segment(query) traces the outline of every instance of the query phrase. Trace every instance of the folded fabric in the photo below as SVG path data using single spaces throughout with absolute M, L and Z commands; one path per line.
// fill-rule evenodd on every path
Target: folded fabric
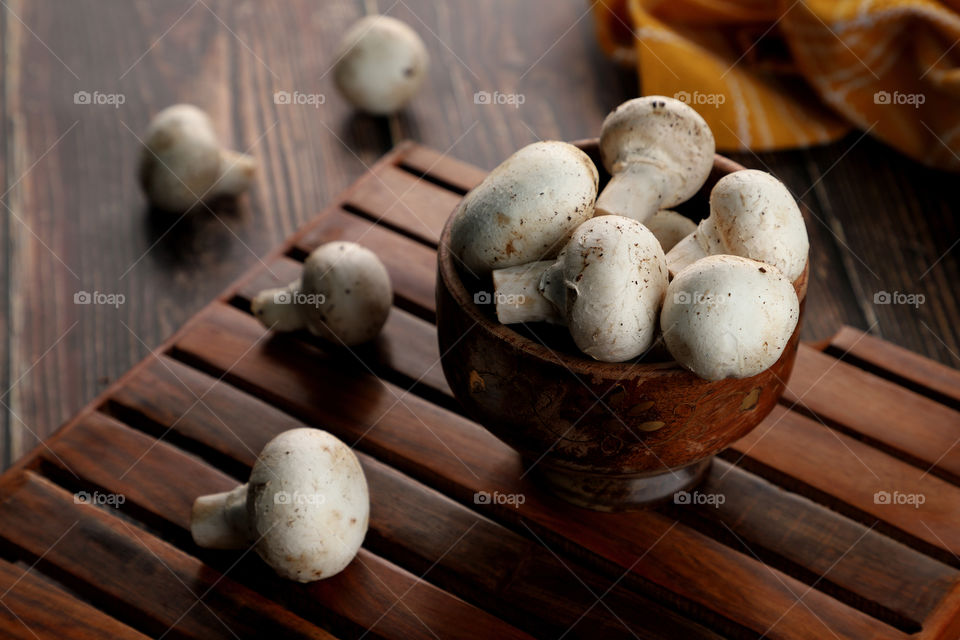
M 694 106 L 712 127 L 719 150 L 767 150 L 812 145 L 836 140 L 856 126 L 921 162 L 944 169 L 960 171 L 960 45 L 960 0 L 649 0 L 592 0 L 600 44 L 615 60 L 638 67 L 642 95 L 671 95 Z

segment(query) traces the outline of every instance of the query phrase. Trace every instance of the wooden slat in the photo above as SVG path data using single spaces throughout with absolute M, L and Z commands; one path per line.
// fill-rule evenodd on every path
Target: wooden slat
M 0 600 L 0 628 L 3 638 L 10 640 L 94 640 L 109 638 L 120 640 L 148 640 L 146 636 L 110 617 L 88 604 L 74 598 L 40 577 L 29 567 L 18 567 L 0 560 L 0 593 L 4 594 Z
M 290 582 L 274 579 L 266 566 L 258 565 L 248 586 L 285 602 L 302 600 L 297 592 L 307 589 L 315 598 L 303 601 L 299 614 L 319 622 L 326 616 L 314 613 L 318 606 L 362 629 L 377 628 L 371 633 L 376 637 L 430 638 L 433 632 L 445 637 L 454 632 L 463 619 L 469 618 L 474 622 L 464 637 L 522 637 L 514 630 L 482 611 L 474 608 L 368 552 L 364 552 L 341 576 L 302 587 Z M 93 414 L 63 435 L 42 455 L 51 464 L 60 464 L 86 481 L 124 495 L 127 500 L 183 529 L 189 531 L 193 500 L 199 496 L 231 489 L 239 483 L 217 470 L 163 442 L 133 430 L 101 414 Z M 264 578 L 277 583 L 264 590 L 259 584 Z M 401 594 L 405 594 L 402 606 L 394 606 Z M 430 620 L 425 626 L 420 619 Z
M 485 177 L 487 172 L 473 165 L 458 160 L 426 146 L 418 145 L 413 145 L 403 153 L 400 159 L 400 164 L 420 175 L 428 175 L 432 178 L 451 186 L 464 193 L 478 185 Z
M 960 554 L 960 529 L 957 525 L 957 515 L 960 511 L 960 491 L 957 487 L 855 439 L 832 430 L 816 421 L 778 405 L 760 426 L 732 446 L 734 450 L 898 528 L 950 554 Z M 924 496 L 925 501 L 918 509 L 910 504 L 881 504 L 874 499 L 877 491 Z
M 346 200 L 346 204 L 362 211 L 377 221 L 381 221 L 401 229 L 434 245 L 439 242 L 439 235 L 444 223 L 461 199 L 460 195 L 417 177 L 393 165 L 386 165 L 377 170 L 363 190 L 355 190 Z
M 800 566 L 830 584 L 883 607 L 920 626 L 947 594 L 960 572 L 808 499 L 780 488 L 757 476 L 718 459 L 698 491 L 725 497 L 719 504 L 698 509 L 698 516 L 716 526 L 718 537 L 733 534 L 752 547 Z
M 924 357 L 899 346 L 876 337 L 849 326 L 844 326 L 831 338 L 828 347 L 828 352 L 836 357 L 844 356 L 845 360 L 857 362 L 858 366 L 869 368 L 878 374 L 893 380 L 902 385 L 911 386 L 920 393 L 935 394 L 938 398 L 948 399 L 960 404 L 960 371 Z
M 28 471 L 4 479 L 0 501 L 0 537 L 34 557 L 43 557 L 43 562 L 65 576 L 64 581 L 76 582 L 104 610 L 123 620 L 128 615 L 137 619 L 136 627 L 152 635 L 161 635 L 172 629 L 171 636 L 197 639 L 256 637 L 266 633 L 294 638 L 332 639 L 329 634 L 157 538 L 91 505 L 75 503 L 73 496 L 41 477 Z
M 782 400 L 787 405 L 796 405 L 797 409 L 811 411 L 826 421 L 839 425 L 916 459 L 925 469 L 935 467 L 960 482 L 960 431 L 960 413 L 934 401 L 802 344 L 798 350 L 797 361 Z
M 323 366 L 313 353 L 272 350 L 260 342 L 264 330 L 253 318 L 228 306 L 210 308 L 176 344 L 178 351 L 212 369 L 229 372 L 226 377 L 308 422 L 324 425 L 350 444 L 360 440 L 360 447 L 462 500 L 471 500 L 477 490 L 526 495 L 526 503 L 518 509 L 494 503 L 485 507 L 501 518 L 516 521 L 521 516 L 536 524 L 542 535 L 556 541 L 567 540 L 679 595 L 762 633 L 771 629 L 784 637 L 821 637 L 828 630 L 854 638 L 884 632 L 893 637 L 902 636 L 880 622 L 819 592 L 790 577 L 653 512 L 615 515 L 589 512 L 563 504 L 520 481 L 522 470 L 518 455 L 479 426 L 415 397 L 399 399 L 399 392 L 388 383 Z M 335 402 L 317 402 L 317 389 Z M 803 605 L 795 605 L 800 594 L 806 592 Z M 297 372 L 311 370 L 309 381 Z M 237 361 L 236 353 L 247 355 Z
M 429 579 L 540 635 L 560 635 L 580 618 L 580 630 L 570 633 L 575 638 L 589 630 L 602 631 L 605 637 L 633 636 L 617 617 L 632 630 L 642 629 L 653 637 L 707 637 L 713 634 L 649 600 L 605 580 L 573 561 L 560 562 L 550 552 L 359 452 L 370 489 L 372 512 L 367 544 L 401 559 L 415 572 L 431 570 Z M 164 358 L 141 371 L 114 400 L 133 421 L 143 417 L 162 428 L 171 424 L 173 431 L 250 467 L 266 440 L 285 430 L 307 425 L 291 424 L 289 415 L 176 361 Z M 60 457 L 74 468 L 89 466 L 73 461 L 83 457 L 100 473 L 110 473 L 98 465 L 97 454 L 71 446 L 63 451 L 54 446 Z M 218 414 L 195 409 L 194 394 L 203 396 L 205 404 Z M 595 595 L 610 590 L 604 601 L 617 616 L 602 606 L 595 606 Z M 155 389 L 161 389 L 165 399 L 162 407 L 151 401 Z M 204 475 L 180 466 L 179 471 L 191 476 Z
M 236 479 L 207 466 L 202 474 L 195 471 L 204 465 L 193 456 L 152 437 L 132 430 L 107 415 L 95 412 L 84 418 L 74 427 L 65 432 L 40 453 L 41 457 L 50 464 L 64 467 L 68 474 L 76 474 L 86 482 L 124 495 L 128 502 L 144 506 L 146 510 L 167 521 L 182 526 L 185 513 L 189 527 L 189 516 L 194 499 L 201 495 L 230 490 L 238 484 Z

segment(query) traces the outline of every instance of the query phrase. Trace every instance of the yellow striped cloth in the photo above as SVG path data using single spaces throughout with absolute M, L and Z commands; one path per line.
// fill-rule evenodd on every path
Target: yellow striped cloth
M 955 171 L 960 169 L 960 5 L 958 0 L 657 0 L 592 0 L 602 48 L 616 60 L 638 67 L 642 94 L 676 96 L 697 109 L 712 127 L 720 150 L 768 150 L 834 141 L 856 126 L 923 163 Z

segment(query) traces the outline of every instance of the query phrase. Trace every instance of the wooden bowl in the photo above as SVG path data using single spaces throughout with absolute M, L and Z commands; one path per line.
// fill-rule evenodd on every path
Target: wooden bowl
M 608 511 L 632 509 L 671 498 L 675 492 L 691 488 L 703 478 L 713 456 L 756 427 L 777 404 L 795 362 L 800 330 L 799 323 L 780 359 L 769 369 L 751 378 L 704 381 L 673 361 L 609 363 L 595 361 L 578 351 L 564 328 L 539 324 L 506 326 L 497 322 L 493 304 L 475 304 L 475 294 L 491 290 L 491 282 L 467 282 L 455 265 L 449 249 L 450 221 L 443 230 L 438 253 L 437 324 L 443 371 L 455 396 L 472 418 L 521 453 L 528 469 L 560 497 L 584 507 Z M 719 178 L 744 167 L 717 154 L 710 178 L 698 194 L 677 209 L 696 220 L 708 215 L 708 193 Z M 594 140 L 575 143 L 592 157 L 606 182 Z M 808 267 L 794 284 L 800 297 L 802 320 Z

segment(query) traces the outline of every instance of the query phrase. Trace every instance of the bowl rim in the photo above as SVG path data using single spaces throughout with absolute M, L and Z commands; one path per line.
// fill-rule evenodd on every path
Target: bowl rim
M 661 375 L 667 373 L 685 374 L 689 372 L 675 360 L 651 362 L 633 360 L 625 362 L 605 362 L 592 359 L 585 355 L 555 350 L 514 330 L 508 325 L 502 324 L 482 313 L 474 302 L 453 261 L 449 239 L 455 208 L 445 223 L 439 239 L 437 254 L 438 266 L 438 287 L 443 285 L 456 304 L 485 332 L 529 356 L 567 368 L 574 374 L 621 378 L 625 376 L 646 373 Z M 713 170 L 725 174 L 747 169 L 738 163 L 720 154 L 714 154 Z M 803 272 L 793 283 L 802 304 L 805 299 L 809 264 L 809 255 Z M 597 153 L 598 139 L 578 139 L 570 143 L 585 151 Z M 794 331 L 800 331 L 800 321 Z

